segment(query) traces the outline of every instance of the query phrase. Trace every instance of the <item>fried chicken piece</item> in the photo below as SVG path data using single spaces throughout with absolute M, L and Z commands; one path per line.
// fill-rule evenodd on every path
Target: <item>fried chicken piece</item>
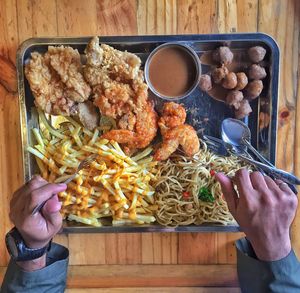
M 105 44 L 99 44 L 99 37 L 94 37 L 89 43 L 85 51 L 87 59 L 86 65 L 84 69 L 84 75 L 89 84 L 93 86 L 101 83 L 107 79 L 110 79 L 122 82 L 129 82 L 133 80 L 140 79 L 143 83 L 143 77 L 139 74 L 141 63 L 140 58 L 134 54 L 117 50 L 110 46 Z
M 35 98 L 35 103 L 37 107 L 41 109 L 45 112 L 50 114 L 59 115 L 70 115 L 70 109 L 75 105 L 74 101 L 69 98 L 66 93 L 64 89 L 64 85 L 58 75 L 51 67 L 49 58 L 45 58 L 40 54 L 36 52 L 31 53 L 31 58 L 29 62 L 25 67 L 25 74 L 30 86 L 32 92 Z
M 112 80 L 110 81 L 106 81 L 99 85 L 95 86 L 93 92 L 94 92 L 95 100 L 94 102 L 96 106 L 98 106 L 100 110 L 102 115 L 109 116 L 116 119 L 133 110 L 134 106 L 134 100 L 132 97 L 134 96 L 134 92 L 131 87 L 127 84 L 122 84 Z
M 152 105 L 148 99 L 148 87 L 144 82 L 143 73 L 140 69 L 141 62 L 140 58 L 131 53 L 117 50 L 110 46 L 104 44 L 100 45 L 98 37 L 94 37 L 89 43 L 85 51 L 87 58 L 87 62 L 84 68 L 84 74 L 85 78 L 92 87 L 95 100 L 94 104 L 99 107 L 101 114 L 116 119 L 119 129 L 115 129 L 106 133 L 101 137 L 123 144 L 125 150 L 129 153 L 136 149 L 148 146 L 155 136 L 157 131 L 157 115 Z
M 84 126 L 90 130 L 92 130 L 99 126 L 100 115 L 99 114 L 97 111 L 97 109 L 93 104 L 91 101 L 86 101 L 86 102 L 78 104 L 78 115 L 79 119 Z
M 67 93 L 70 99 L 76 102 L 83 102 L 88 99 L 91 92 L 91 88 L 84 79 L 81 70 L 81 64 L 79 52 L 70 47 L 62 47 L 64 46 L 57 47 L 49 46 L 47 53 L 45 54 L 45 58 L 49 58 L 51 67 L 55 70 L 64 84 L 67 90 Z
M 85 81 L 81 72 L 80 56 L 77 50 L 75 50 L 69 47 L 52 47 L 50 46 L 44 56 L 36 52 L 32 52 L 30 61 L 25 67 L 25 74 L 35 98 L 35 103 L 37 107 L 41 108 L 44 112 L 55 115 L 68 115 L 73 114 L 75 104 L 78 102 L 83 102 L 87 100 L 91 92 L 91 88 Z

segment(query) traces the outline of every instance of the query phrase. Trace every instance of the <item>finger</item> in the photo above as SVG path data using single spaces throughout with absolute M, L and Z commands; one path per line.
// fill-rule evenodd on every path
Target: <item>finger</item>
M 66 190 L 67 186 L 66 184 L 47 184 L 38 189 L 34 190 L 31 194 L 31 199 L 28 205 L 28 212 L 31 213 L 36 206 L 47 200 L 53 195 L 63 191 Z
M 215 176 L 217 180 L 220 184 L 229 209 L 232 214 L 236 214 L 235 213 L 237 207 L 237 203 L 238 197 L 236 192 L 234 189 L 232 181 L 225 175 L 222 173 L 217 173 Z
M 22 197 L 27 195 L 34 190 L 39 188 L 49 183 L 39 175 L 34 175 L 30 181 L 29 181 L 18 189 L 14 194 L 12 200 L 12 201 L 17 200 L 21 197 Z
M 293 192 L 290 188 L 287 183 L 283 182 L 282 180 L 276 179 L 275 181 L 279 189 L 284 192 L 289 193 L 293 193 Z
M 268 176 L 264 176 L 266 177 L 264 178 L 267 185 L 269 189 L 276 192 L 276 195 L 278 192 L 282 192 L 282 191 L 273 179 Z
M 42 210 L 44 215 L 44 213 L 54 213 L 60 211 L 62 203 L 58 200 L 58 196 L 56 195 L 55 195 L 47 201 L 44 206 Z
M 245 198 L 249 192 L 253 192 L 254 190 L 254 189 L 251 182 L 249 172 L 247 169 L 243 168 L 236 172 L 234 179 L 234 182 L 237 186 L 240 198 Z
M 268 188 L 268 187 L 265 181 L 264 177 L 260 172 L 256 171 L 257 172 L 253 172 L 250 174 L 250 178 L 253 188 L 257 190 L 267 190 Z
M 60 213 L 61 204 L 58 200 L 58 196 L 56 195 L 49 200 L 47 202 L 43 208 L 42 210 L 42 214 L 45 219 L 48 223 L 49 224 L 51 224 L 53 229 L 55 230 L 55 232 L 59 231 L 62 225 L 62 217 Z
M 47 184 L 47 181 L 42 178 L 42 177 L 38 175 L 34 175 L 30 181 L 23 185 L 15 192 L 14 193 L 12 198 L 10 202 L 10 218 L 13 222 L 14 217 L 24 210 L 25 205 L 24 203 L 28 201 L 23 199 L 26 196 L 35 189 L 37 189 Z

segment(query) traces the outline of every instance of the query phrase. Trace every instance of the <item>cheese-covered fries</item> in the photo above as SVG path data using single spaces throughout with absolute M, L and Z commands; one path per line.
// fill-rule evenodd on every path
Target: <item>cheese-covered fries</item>
M 60 124 L 56 125 L 56 129 L 52 127 L 43 112 L 39 111 L 40 129 L 33 128 L 33 134 L 37 143 L 34 147 L 28 146 L 27 150 L 34 155 L 43 178 L 49 181 L 58 183 L 63 182 L 76 172 L 77 167 L 81 161 L 92 154 L 98 155 L 95 161 L 91 163 L 89 167 L 80 171 L 73 181 L 69 183 L 66 191 L 59 194 L 59 198 L 62 202 L 62 215 L 67 219 L 95 226 L 101 226 L 101 217 L 112 217 L 112 225 L 141 224 L 155 222 L 154 211 L 158 209 L 154 202 L 154 189 L 152 185 L 156 178 L 156 163 L 149 154 L 153 151 L 150 147 L 132 157 L 127 156 L 116 142 L 100 139 L 101 128 L 90 131 L 69 117 L 62 119 Z

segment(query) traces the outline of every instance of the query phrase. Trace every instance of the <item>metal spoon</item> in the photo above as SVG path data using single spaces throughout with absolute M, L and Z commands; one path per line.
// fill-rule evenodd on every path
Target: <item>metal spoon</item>
M 259 160 L 268 165 L 272 167 L 276 167 L 264 157 L 252 146 L 250 142 L 251 140 L 251 134 L 250 130 L 246 124 L 239 120 L 231 118 L 226 118 L 222 123 L 222 139 L 226 142 L 227 142 L 237 147 L 239 147 L 247 151 L 247 147 L 252 151 Z
M 266 172 L 270 175 L 287 183 L 293 185 L 293 184 L 300 185 L 300 179 L 292 174 L 282 170 L 278 169 L 266 159 L 258 153 L 256 149 L 250 144 L 251 134 L 248 126 L 241 121 L 236 119 L 229 118 L 222 121 L 221 131 L 221 135 L 224 142 L 229 144 L 235 147 L 244 149 L 247 154 L 247 147 L 254 153 L 261 162 L 258 162 L 254 160 L 251 160 L 251 163 L 262 169 L 262 170 Z M 250 163 L 249 159 L 242 155 L 238 155 L 243 159 L 248 160 Z M 293 187 L 293 192 L 296 189 Z

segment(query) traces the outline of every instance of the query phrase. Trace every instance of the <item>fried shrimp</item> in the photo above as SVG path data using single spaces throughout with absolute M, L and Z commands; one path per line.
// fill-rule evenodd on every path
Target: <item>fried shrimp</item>
M 163 142 L 160 148 L 155 152 L 154 159 L 158 161 L 167 160 L 170 155 L 176 151 L 180 145 L 187 156 L 192 156 L 199 151 L 200 143 L 197 134 L 195 130 L 191 125 L 183 124 L 169 130 L 164 134 L 163 138 Z
M 192 126 L 185 124 L 186 116 L 186 112 L 183 106 L 180 105 L 173 102 L 168 103 L 164 104 L 163 112 L 162 116 L 159 120 L 158 124 L 162 135 L 163 141 L 161 145 L 157 150 L 154 155 L 155 160 L 161 161 L 167 159 L 180 145 L 187 156 L 192 156 L 199 151 L 200 146 L 199 141 L 197 134 L 195 130 Z
M 135 127 L 134 131 L 126 129 L 122 129 L 112 130 L 102 135 L 102 138 L 119 142 L 117 143 L 125 144 L 128 150 L 132 150 L 142 148 L 144 148 L 149 145 L 156 135 L 157 131 L 157 115 L 152 105 L 149 101 L 144 107 L 138 110 L 136 116 L 136 120 Z
M 170 103 L 165 103 L 163 109 L 162 116 L 160 119 L 159 123 L 164 125 L 168 128 L 173 128 L 180 125 L 184 124 L 184 123 L 186 119 L 186 112 L 183 106 L 173 102 L 168 102 Z

